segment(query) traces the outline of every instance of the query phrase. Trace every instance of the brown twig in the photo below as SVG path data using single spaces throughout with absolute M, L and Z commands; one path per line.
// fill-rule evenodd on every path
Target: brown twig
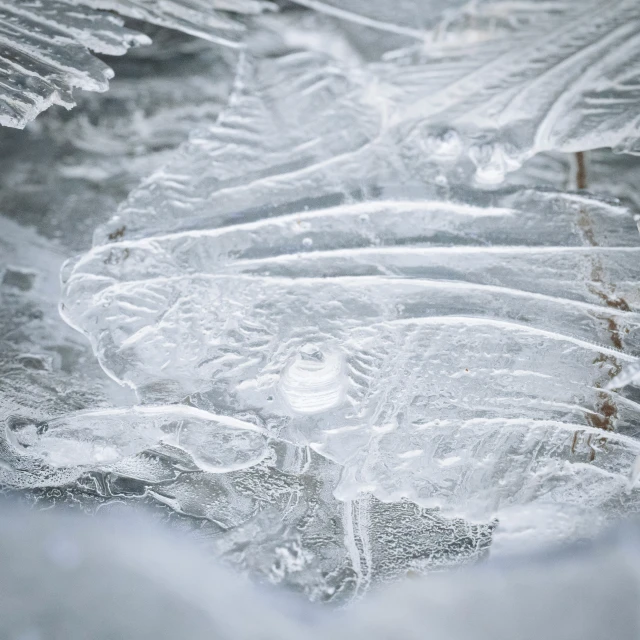
M 577 189 L 581 190 L 587 188 L 587 174 L 586 169 L 585 156 L 584 152 L 577 152 L 575 153 L 577 163 L 576 180 Z

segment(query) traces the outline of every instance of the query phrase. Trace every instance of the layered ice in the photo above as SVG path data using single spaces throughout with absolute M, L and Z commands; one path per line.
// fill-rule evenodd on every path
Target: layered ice
M 0 441 L 0 481 L 44 503 L 71 502 L 88 511 L 123 504 L 143 506 L 198 535 L 218 556 L 264 581 L 297 589 L 311 600 L 343 603 L 384 581 L 482 559 L 495 532 L 495 554 L 507 554 L 525 545 L 594 536 L 608 519 L 637 511 L 640 450 L 637 395 L 631 387 L 639 361 L 638 225 L 627 204 L 585 194 L 517 186 L 487 193 L 459 183 L 493 183 L 539 150 L 574 151 L 604 144 L 635 153 L 637 136 L 634 108 L 638 11 L 634 2 L 619 0 L 606 10 L 592 3 L 519 4 L 513 18 L 503 2 L 445 8 L 425 3 L 425 22 L 409 34 L 402 4 L 390 21 L 376 4 L 345 4 L 336 16 L 423 41 L 370 65 L 370 45 L 330 47 L 331 54 L 303 51 L 290 54 L 257 60 L 243 54 L 228 107 L 215 119 L 232 73 L 212 89 L 201 66 L 186 106 L 160 75 L 141 116 L 136 99 L 123 110 L 138 119 L 114 136 L 128 92 L 115 96 L 115 126 L 87 118 L 79 134 L 75 121 L 38 132 L 84 149 L 98 132 L 107 151 L 99 161 L 83 152 L 65 174 L 103 188 L 105 178 L 121 180 L 112 152 L 122 159 L 127 181 L 158 165 L 154 150 L 171 148 L 195 124 L 189 142 L 139 186 L 94 236 L 94 247 L 63 266 L 62 316 L 85 335 L 108 378 L 97 381 L 86 350 L 76 345 L 77 363 L 59 343 L 70 338 L 45 316 L 52 306 L 50 274 L 58 268 L 64 245 L 35 241 L 43 253 L 3 262 L 2 287 L 11 309 L 27 309 L 5 323 L 21 337 L 2 365 L 11 391 Z M 550 176 L 567 162 L 548 155 L 536 167 Z M 138 407 L 126 390 L 118 396 L 112 380 L 136 392 Z M 139 1 L 129 6 L 154 13 L 157 5 Z M 304 2 L 333 13 L 334 3 Z M 60 374 L 63 358 L 72 382 Z M 303 41 L 300 32 L 283 44 Z M 74 228 L 70 213 L 62 227 Z
M 518 29 L 510 36 L 481 38 L 475 43 L 465 38 L 423 48 L 418 47 L 390 62 L 376 66 L 375 72 L 392 87 L 397 119 L 416 129 L 416 135 L 425 140 L 439 140 L 444 132 L 456 142 L 456 152 L 470 157 L 476 167 L 475 180 L 483 184 L 498 184 L 507 173 L 519 167 L 523 161 L 542 151 L 573 152 L 609 146 L 621 152 L 638 154 L 637 92 L 640 45 L 638 34 L 640 11 L 635 0 L 621 0 L 603 5 L 596 2 L 558 4 L 558 12 L 547 10 L 523 29 Z
M 385 127 L 412 149 L 413 156 L 428 156 L 421 161 L 443 165 L 472 163 L 465 172 L 482 186 L 496 185 L 525 161 L 541 151 L 575 152 L 603 147 L 634 154 L 638 153 L 638 131 L 636 115 L 639 43 L 637 35 L 640 13 L 634 0 L 618 0 L 613 3 L 583 2 L 507 3 L 494 0 L 452 3 L 407 1 L 390 7 L 383 2 L 302 0 L 298 3 L 360 27 L 386 31 L 377 50 L 384 53 L 383 61 L 366 66 L 381 102 L 387 102 Z M 402 40 L 394 52 L 386 44 L 390 34 L 419 40 L 415 45 Z
M 113 72 L 107 65 L 92 55 L 89 50 L 104 54 L 123 55 L 131 45 L 148 44 L 149 40 L 146 36 L 124 28 L 121 21 L 107 14 L 76 6 L 73 2 L 54 0 L 45 4 L 22 0 L 0 3 L 0 31 L 2 35 L 2 48 L 0 55 L 2 84 L 0 91 L 0 125 L 22 128 L 30 120 L 54 103 L 70 108 L 74 105 L 72 92 L 75 87 L 95 91 L 105 91 Z
M 201 0 L 168 0 L 161 3 L 148 0 L 49 0 L 42 2 L 27 0 L 14 0 L 0 3 L 0 37 L 2 44 L 0 55 L 0 125 L 22 128 L 41 112 L 56 104 L 69 108 L 75 106 L 74 89 L 105 92 L 114 73 L 109 66 L 91 53 L 122 56 L 131 46 L 151 43 L 147 35 L 124 28 L 122 21 L 109 12 L 114 12 L 127 17 L 174 29 L 234 48 L 241 47 L 245 25 L 229 17 L 226 12 L 257 14 L 266 9 L 275 9 L 273 4 L 256 0 L 242 0 L 210 2 Z
M 421 163 L 456 155 L 458 137 L 446 134 L 437 152 L 418 154 L 400 124 L 394 128 L 384 91 L 372 90 L 375 74 L 342 66 L 319 54 L 299 53 L 272 60 L 246 61 L 229 105 L 216 124 L 196 133 L 171 162 L 141 185 L 108 224 L 96 230 L 93 249 L 65 266 L 62 312 L 69 323 L 88 335 L 103 367 L 113 378 L 134 388 L 144 403 L 191 401 L 211 413 L 240 417 L 266 429 L 274 440 L 311 448 L 343 469 L 334 495 L 345 502 L 370 493 L 386 503 L 403 500 L 484 521 L 506 509 L 534 502 L 618 511 L 637 499 L 630 477 L 638 451 L 635 399 L 607 387 L 623 366 L 637 362 L 638 295 L 637 280 L 638 229 L 632 213 L 620 204 L 584 195 L 520 188 L 491 193 L 450 186 L 441 173 L 432 187 L 414 185 Z
M 24 132 L 2 131 L 6 151 L 2 172 L 0 207 L 12 220 L 2 217 L 2 309 L 1 408 L 3 420 L 0 442 L 0 489 L 42 507 L 65 506 L 89 512 L 144 508 L 210 542 L 212 551 L 235 568 L 267 582 L 298 590 L 313 601 L 344 603 L 377 584 L 412 574 L 473 562 L 487 554 L 492 525 L 471 525 L 407 503 L 385 505 L 368 494 L 345 505 L 332 497 L 341 467 L 302 447 L 261 435 L 241 461 L 249 467 L 230 471 L 220 463 L 220 454 L 236 455 L 221 439 L 200 420 L 188 441 L 179 426 L 186 413 L 216 417 L 193 396 L 190 406 L 162 404 L 127 410 L 135 399 L 103 374 L 84 339 L 56 317 L 57 277 L 63 257 L 86 246 L 91 228 L 105 219 L 140 177 L 162 163 L 193 126 L 213 123 L 233 77 L 236 57 L 191 39 L 161 31 L 153 33 L 154 44 L 115 62 L 116 77 L 108 94 L 83 96 L 80 107 L 69 114 L 50 111 Z M 335 402 L 334 375 L 310 345 L 290 369 L 291 386 L 283 382 L 283 391 L 298 408 L 298 379 L 309 368 L 326 367 L 325 384 L 318 389 L 312 375 L 307 378 L 320 406 Z M 246 415 L 242 424 L 257 425 L 254 415 Z M 406 539 L 399 534 L 406 529 L 413 533 Z M 260 447 L 267 441 L 268 454 Z
M 37 456 L 53 467 L 70 467 L 109 468 L 123 459 L 144 451 L 162 443 L 182 450 L 189 454 L 200 468 L 211 473 L 221 473 L 255 465 L 267 456 L 266 433 L 254 425 L 230 418 L 183 406 L 156 406 L 77 413 L 40 423 L 11 425 L 8 435 L 10 444 L 27 456 Z
M 197 392 L 203 404 L 225 414 L 245 412 L 276 437 L 306 444 L 344 468 L 336 496 L 347 501 L 369 491 L 384 501 L 407 500 L 479 518 L 487 518 L 506 506 L 537 500 L 595 506 L 628 494 L 628 475 L 640 450 L 635 435 L 636 403 L 604 388 L 624 364 L 637 362 L 638 300 L 636 265 L 640 248 L 636 221 L 625 207 L 585 196 L 530 190 L 513 190 L 481 197 L 460 193 L 457 198 L 417 197 L 388 188 L 360 202 L 322 207 L 305 205 L 281 215 L 265 213 L 250 222 L 216 225 L 215 218 L 182 219 L 180 230 L 157 229 L 146 237 L 97 245 L 66 269 L 63 312 L 70 323 L 89 335 L 103 367 L 115 378 L 135 388 L 141 397 L 175 401 Z

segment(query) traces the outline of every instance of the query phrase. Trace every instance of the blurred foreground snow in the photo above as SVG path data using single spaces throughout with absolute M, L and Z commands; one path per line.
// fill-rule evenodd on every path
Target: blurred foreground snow
M 389 640 L 393 638 L 444 640 L 534 640 L 542 637 L 546 640 L 634 640 L 640 633 L 640 537 L 637 527 L 627 526 L 584 546 L 527 558 L 520 557 L 451 574 L 411 580 L 380 591 L 348 612 L 313 611 L 308 603 L 256 586 L 211 562 L 201 550 L 140 519 L 106 518 L 80 518 L 61 511 L 45 513 L 24 512 L 3 505 L 0 511 L 0 636 L 7 640 L 110 640 L 117 638 L 160 640 L 183 637 L 193 640 L 346 639 Z

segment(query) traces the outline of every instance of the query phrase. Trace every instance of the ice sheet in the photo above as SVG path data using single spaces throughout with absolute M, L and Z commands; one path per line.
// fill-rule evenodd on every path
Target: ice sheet
M 624 207 L 585 196 L 530 190 L 513 190 L 491 195 L 465 194 L 443 200 L 407 196 L 390 188 L 361 202 L 316 208 L 303 204 L 281 215 L 266 214 L 250 222 L 216 225 L 215 218 L 182 219 L 179 231 L 159 230 L 166 223 L 158 216 L 150 236 L 98 245 L 65 269 L 64 316 L 89 336 L 103 367 L 115 378 L 135 388 L 141 397 L 174 401 L 199 392 L 216 411 L 233 415 L 243 412 L 278 438 L 285 433 L 345 467 L 336 495 L 346 501 L 367 490 L 386 502 L 407 498 L 422 505 L 486 519 L 504 506 L 540 499 L 596 506 L 626 493 L 630 470 L 640 449 L 635 437 L 636 403 L 603 388 L 624 364 L 637 361 L 638 299 L 635 270 L 640 243 L 634 217 Z
M 132 46 L 151 43 L 147 35 L 124 28 L 123 22 L 112 13 L 174 29 L 234 48 L 241 47 L 245 26 L 227 16 L 226 12 L 257 14 L 266 9 L 275 9 L 273 4 L 256 0 L 222 0 L 212 3 L 201 0 L 170 0 L 160 3 L 148 0 L 49 0 L 42 2 L 27 0 L 0 2 L 0 125 L 22 128 L 40 113 L 53 105 L 61 105 L 69 109 L 75 105 L 74 89 L 104 92 L 108 89 L 108 82 L 113 76 L 113 70 L 93 54 L 122 55 Z

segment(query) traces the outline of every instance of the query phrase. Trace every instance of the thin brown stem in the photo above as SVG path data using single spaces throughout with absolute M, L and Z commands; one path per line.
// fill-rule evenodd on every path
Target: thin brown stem
M 577 169 L 576 174 L 576 184 L 577 188 L 581 190 L 587 188 L 587 174 L 586 169 L 585 156 L 584 152 L 576 152 Z

